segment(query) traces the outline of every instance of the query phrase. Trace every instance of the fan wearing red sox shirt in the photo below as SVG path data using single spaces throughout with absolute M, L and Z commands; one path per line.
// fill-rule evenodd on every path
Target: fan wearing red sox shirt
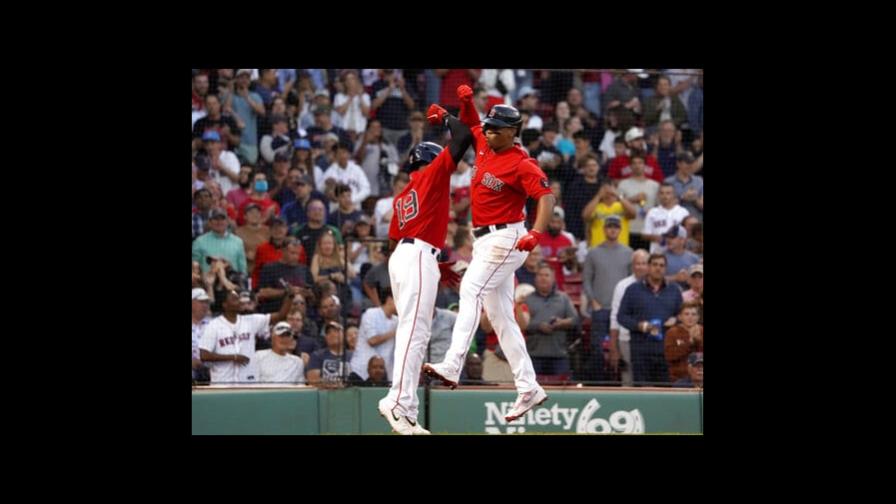
M 285 320 L 292 307 L 293 297 L 299 293 L 298 288 L 291 286 L 292 292 L 286 292 L 279 313 L 240 315 L 240 295 L 234 290 L 228 291 L 222 305 L 223 313 L 209 322 L 206 326 L 201 337 L 199 346 L 201 361 L 212 363 L 210 374 L 212 384 L 231 383 L 258 382 L 258 372 L 254 358 L 256 350 L 256 334 L 263 334 L 270 338 L 268 329 L 269 325 Z
M 390 283 L 399 321 L 395 331 L 395 346 L 391 389 L 378 405 L 379 412 L 398 434 L 430 434 L 417 421 L 419 402 L 416 393 L 426 349 L 431 335 L 432 320 L 440 278 L 446 283 L 456 285 L 459 276 L 450 269 L 451 263 L 438 263 L 438 257 L 443 246 L 449 219 L 450 197 L 450 178 L 456 169 L 456 164 L 471 145 L 472 137 L 470 129 L 456 118 L 446 114 L 432 113 L 430 123 L 448 126 L 452 139 L 446 149 L 434 143 L 424 141 L 413 148 L 409 156 L 410 183 L 393 199 L 393 215 L 389 229 L 390 247 L 393 251 L 389 259 Z
M 472 180 L 473 258 L 461 282 L 459 311 L 452 335 L 452 343 L 442 363 L 424 363 L 424 372 L 439 379 L 452 388 L 456 387 L 465 358 L 478 325 L 481 311 L 484 306 L 513 372 L 518 399 L 504 417 L 511 422 L 547 399 L 545 391 L 538 383 L 525 341 L 514 317 L 514 271 L 521 266 L 544 232 L 551 217 L 555 202 L 547 177 L 537 164 L 514 140 L 522 125 L 521 113 L 513 107 L 502 105 L 493 106 L 481 124 L 472 102 L 473 90 L 463 84 L 457 90 L 461 103 L 460 119 L 472 129 L 476 157 Z M 538 200 L 536 218 L 531 231 L 525 229 L 523 208 L 528 197 Z

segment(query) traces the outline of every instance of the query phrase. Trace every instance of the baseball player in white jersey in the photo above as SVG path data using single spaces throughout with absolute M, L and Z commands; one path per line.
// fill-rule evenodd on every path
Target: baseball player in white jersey
M 281 289 L 286 294 L 279 312 L 270 314 L 239 315 L 241 304 L 239 295 L 235 290 L 228 291 L 222 305 L 223 313 L 208 323 L 203 332 L 199 346 L 201 361 L 212 363 L 210 374 L 212 384 L 229 383 L 254 383 L 259 379 L 257 368 L 253 359 L 256 351 L 255 344 L 256 333 L 270 335 L 268 328 L 270 324 L 285 320 L 292 305 L 293 296 L 298 292 L 298 288 L 290 287 L 291 292 Z
M 481 123 L 472 103 L 472 89 L 463 84 L 457 90 L 461 103 L 460 120 L 472 128 L 476 158 L 472 180 L 473 258 L 464 275 L 460 290 L 460 306 L 452 337 L 452 343 L 442 363 L 424 363 L 423 371 L 455 389 L 483 307 L 484 307 L 513 372 L 515 385 L 519 394 L 513 406 L 505 415 L 506 421 L 512 421 L 548 399 L 544 389 L 537 383 L 534 369 L 523 336 L 514 316 L 514 271 L 522 265 L 531 250 L 537 245 L 551 218 L 555 201 L 547 178 L 535 161 L 514 140 L 522 125 L 521 113 L 513 107 L 495 104 Z M 536 219 L 530 232 L 525 229 L 523 208 L 528 197 L 538 200 Z

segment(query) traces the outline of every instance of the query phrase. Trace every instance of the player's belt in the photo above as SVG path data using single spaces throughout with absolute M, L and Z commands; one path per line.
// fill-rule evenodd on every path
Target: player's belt
M 473 230 L 474 237 L 479 238 L 485 235 L 494 230 L 494 231 L 506 228 L 509 226 L 506 224 L 498 224 L 491 226 L 484 226 Z
M 412 238 L 403 238 L 400 243 L 403 243 L 414 244 L 416 239 Z M 430 251 L 433 255 L 438 256 L 440 251 L 436 248 L 430 247 Z

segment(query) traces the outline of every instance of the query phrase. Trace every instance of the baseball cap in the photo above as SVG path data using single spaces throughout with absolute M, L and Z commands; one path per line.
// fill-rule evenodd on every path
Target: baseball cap
M 202 141 L 213 141 L 220 142 L 221 140 L 220 134 L 215 130 L 209 130 L 204 132 L 202 136 Z
M 298 183 L 305 184 L 310 186 L 312 185 L 312 181 L 310 176 L 306 174 L 301 174 L 298 179 Z
M 251 292 L 247 291 L 242 291 L 240 294 L 239 298 L 240 302 L 248 302 L 252 301 L 252 299 Z
M 294 148 L 301 150 L 311 150 L 311 144 L 309 140 L 305 138 L 299 138 L 294 141 Z
M 553 215 L 554 217 L 558 217 L 565 220 L 565 213 L 562 207 L 554 207 L 553 211 Z
M 210 300 L 205 290 L 200 288 L 192 288 L 192 300 L 206 301 Z
M 324 88 L 323 88 L 316 90 L 313 96 L 315 97 L 320 96 L 325 96 L 329 98 L 329 91 Z
M 274 334 L 279 336 L 291 332 L 291 327 L 289 323 L 281 321 L 274 326 L 273 330 Z
M 216 208 L 211 211 L 209 219 L 227 218 L 227 213 L 223 210 L 219 208 Z
M 316 107 L 313 112 L 315 116 L 318 115 L 323 115 L 330 114 L 331 110 L 331 108 L 327 105 L 323 105 Z
M 621 227 L 621 218 L 617 215 L 609 215 L 604 218 L 604 227 L 612 226 Z
M 523 98 L 529 95 L 534 95 L 538 96 L 538 91 L 532 87 L 527 85 L 528 86 L 523 86 L 520 90 L 518 96 L 519 98 Z
M 688 363 L 691 365 L 695 365 L 699 363 L 703 363 L 703 352 L 693 352 L 695 353 L 691 353 L 688 357 Z
M 688 151 L 684 151 L 676 155 L 677 162 L 678 161 L 683 161 L 689 163 L 693 163 L 695 160 L 693 154 Z
M 279 217 L 273 217 L 270 222 L 271 227 L 280 225 L 285 226 L 287 225 L 287 222 L 282 218 L 278 216 Z
M 361 215 L 357 220 L 357 224 L 365 224 L 370 225 L 373 223 L 372 222 L 369 216 L 365 215 Z
M 255 209 L 261 211 L 261 207 L 258 204 L 254 203 L 249 203 L 244 209 L 244 214 L 249 212 L 251 209 Z
M 692 276 L 697 273 L 703 274 L 703 264 L 698 263 L 693 265 L 689 268 L 689 275 Z
M 277 162 L 286 162 L 290 161 L 290 156 L 288 152 L 284 152 L 280 151 L 282 152 L 277 152 L 274 157 L 274 161 Z
M 648 74 L 643 70 L 645 69 L 628 69 L 627 72 L 630 73 L 636 74 L 638 77 L 643 79 L 648 77 Z
M 211 165 L 209 157 L 205 155 L 197 155 L 195 159 L 195 163 L 198 170 L 205 171 L 210 171 Z
M 638 138 L 644 138 L 644 131 L 637 127 L 631 127 L 625 134 L 625 141 L 630 142 Z
M 237 77 L 242 74 L 245 73 L 251 76 L 252 72 L 251 69 L 238 69 L 235 75 Z

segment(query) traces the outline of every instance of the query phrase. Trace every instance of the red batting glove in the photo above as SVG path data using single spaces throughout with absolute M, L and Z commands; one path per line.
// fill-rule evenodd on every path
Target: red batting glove
M 460 85 L 457 89 L 457 94 L 458 98 L 462 101 L 471 101 L 473 96 L 473 92 L 472 88 L 468 85 Z
M 449 287 L 456 287 L 460 281 L 460 275 L 451 268 L 455 265 L 455 260 L 450 262 L 439 262 L 438 264 L 441 276 L 440 279 L 440 284 Z
M 437 104 L 431 104 L 427 112 L 427 119 L 429 123 L 434 126 L 440 126 L 444 124 L 444 120 L 448 113 L 446 109 Z
M 539 244 L 540 239 L 543 233 L 537 231 L 533 229 L 528 232 L 528 234 L 519 240 L 517 244 L 516 249 L 523 251 L 531 251 L 535 246 Z

